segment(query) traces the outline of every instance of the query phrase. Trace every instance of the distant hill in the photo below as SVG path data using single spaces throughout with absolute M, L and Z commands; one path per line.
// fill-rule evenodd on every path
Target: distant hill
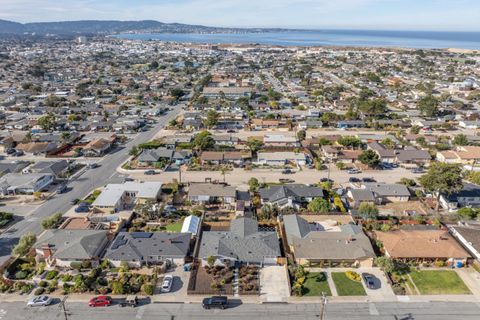
M 66 35 L 85 34 L 109 34 L 131 32 L 184 33 L 188 33 L 192 32 L 196 33 L 207 32 L 211 33 L 220 32 L 254 32 L 259 30 L 251 29 L 245 29 L 223 28 L 212 27 L 174 23 L 164 23 L 152 20 L 132 21 L 113 21 L 91 20 L 56 22 L 24 23 L 25 24 L 4 20 L 0 20 L 0 34 L 15 34 L 17 35 L 25 33 L 48 34 Z

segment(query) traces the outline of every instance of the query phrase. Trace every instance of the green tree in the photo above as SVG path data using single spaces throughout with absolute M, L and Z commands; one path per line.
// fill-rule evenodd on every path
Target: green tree
M 253 138 L 249 138 L 247 142 L 246 143 L 247 147 L 250 149 L 253 154 L 257 153 L 262 147 L 263 146 L 263 142 L 257 139 Z
M 428 95 L 419 101 L 417 106 L 420 111 L 424 116 L 429 117 L 433 117 L 437 115 L 438 113 L 438 108 L 439 102 L 434 96 L 430 95 Z
M 210 110 L 209 112 L 208 110 L 207 116 L 204 122 L 205 126 L 210 129 L 214 127 L 217 124 L 219 115 L 218 114 L 215 110 Z
M 13 252 L 15 254 L 19 256 L 22 256 L 26 255 L 37 240 L 37 238 L 35 234 L 31 233 L 28 233 L 23 235 L 20 239 L 18 244 L 14 247 Z
M 361 153 L 358 158 L 360 162 L 372 168 L 378 166 L 379 162 L 380 164 L 380 159 L 377 153 L 374 151 L 370 149 L 369 149 L 367 150 L 366 150 Z
M 453 140 L 453 144 L 457 145 L 458 146 L 465 146 L 469 144 L 469 142 L 467 136 L 463 134 L 458 134 L 460 135 L 456 135 Z
M 300 142 L 301 141 L 305 140 L 306 136 L 306 131 L 304 130 L 299 130 L 297 133 L 297 138 Z
M 43 229 L 52 229 L 57 226 L 60 222 L 62 218 L 62 213 L 57 213 L 47 218 L 42 221 L 42 225 Z
M 420 184 L 428 191 L 436 195 L 437 202 L 436 206 L 436 210 L 439 211 L 439 199 L 441 194 L 450 195 L 461 190 L 463 186 L 462 179 L 462 170 L 460 166 L 456 164 L 452 164 L 437 162 L 433 162 L 430 166 L 426 174 L 423 175 L 419 180 Z
M 376 116 L 383 115 L 386 113 L 387 109 L 387 104 L 385 99 L 372 99 L 374 100 L 369 100 L 361 102 L 359 106 L 359 110 L 364 114 L 368 116 Z
M 214 147 L 215 146 L 215 142 L 212 137 L 210 132 L 206 131 L 202 131 L 196 135 L 193 141 L 193 146 L 202 151 L 210 149 Z
M 464 219 L 471 220 L 476 219 L 479 213 L 478 210 L 471 208 L 465 207 L 457 210 L 457 214 Z
M 176 100 L 178 100 L 185 95 L 185 93 L 182 89 L 178 88 L 173 88 L 172 90 L 171 88 L 170 95 Z
M 124 287 L 123 283 L 119 280 L 116 280 L 111 283 L 111 289 L 113 294 L 115 294 L 120 295 L 125 293 L 124 291 Z
M 394 149 L 395 147 L 395 142 L 390 138 L 388 137 L 384 139 L 381 142 L 381 144 L 385 146 L 388 149 Z
M 377 219 L 376 218 L 378 215 L 379 211 L 377 207 L 373 204 L 365 202 L 362 202 L 359 207 L 358 210 L 359 215 L 364 219 L 367 220 Z
M 384 256 L 380 256 L 375 259 L 375 264 L 383 270 L 384 272 L 389 273 L 395 271 L 395 264 L 393 260 L 388 257 Z
M 56 124 L 55 117 L 53 114 L 49 114 L 38 118 L 37 123 L 43 130 L 48 131 L 54 129 L 54 128 Z
M 250 192 L 256 192 L 259 188 L 259 182 L 257 178 L 253 177 L 251 178 L 250 178 L 248 182 Z
M 361 141 L 359 138 L 352 136 L 341 136 L 337 141 L 337 143 L 346 147 L 350 147 L 355 148 L 360 146 L 361 145 Z
M 309 211 L 316 213 L 328 213 L 330 210 L 330 206 L 329 202 L 325 199 L 321 198 L 316 198 L 309 202 L 309 203 L 307 207 Z

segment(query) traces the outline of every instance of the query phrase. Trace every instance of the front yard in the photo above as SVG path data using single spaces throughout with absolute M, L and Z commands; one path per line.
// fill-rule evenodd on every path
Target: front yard
M 325 293 L 325 295 L 330 296 L 332 295 L 327 279 L 325 272 L 311 272 L 306 275 L 304 284 L 303 285 L 302 296 L 322 296 L 322 293 Z
M 332 272 L 332 278 L 335 284 L 336 289 L 339 296 L 365 296 L 366 294 L 361 281 L 354 281 L 347 277 L 346 272 Z
M 415 285 L 419 289 L 420 294 L 425 295 L 457 294 L 470 294 L 470 291 L 455 271 L 447 270 L 424 270 L 420 271 L 413 271 L 409 274 Z

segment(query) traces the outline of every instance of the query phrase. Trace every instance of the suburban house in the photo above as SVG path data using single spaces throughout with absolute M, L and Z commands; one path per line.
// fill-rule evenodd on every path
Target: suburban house
M 158 163 L 163 163 L 164 166 L 171 163 L 175 163 L 179 165 L 186 163 L 191 157 L 191 152 L 187 150 L 176 151 L 175 149 L 170 149 L 162 147 L 155 149 L 144 149 L 137 158 L 139 166 L 151 167 Z
M 243 165 L 246 161 L 251 160 L 252 156 L 251 151 L 227 151 L 223 152 L 219 151 L 203 151 L 200 157 L 201 164 L 226 164 L 228 163 L 238 165 Z
M 440 194 L 439 201 L 441 206 L 445 209 L 451 210 L 455 210 L 460 207 L 473 207 L 477 208 L 480 207 L 480 186 L 475 184 L 469 183 L 464 183 L 462 190 L 448 195 Z
M 361 188 L 365 190 L 371 191 L 374 195 L 376 204 L 383 204 L 393 202 L 407 202 L 410 198 L 410 192 L 406 186 L 401 184 L 372 183 L 363 183 Z
M 158 182 L 133 182 L 129 181 L 122 184 L 108 184 L 102 191 L 92 204 L 94 208 L 104 212 L 116 212 L 122 210 L 130 210 L 138 203 L 143 203 L 149 200 L 156 201 L 160 199 L 162 183 Z
M 276 205 L 281 208 L 290 207 L 299 208 L 316 198 L 324 198 L 324 193 L 322 189 L 318 187 L 310 186 L 299 184 L 288 184 L 286 185 L 274 185 L 267 188 L 260 188 L 259 193 L 261 198 L 262 204 Z
M 108 248 L 104 256 L 114 267 L 119 267 L 124 260 L 130 267 L 140 267 L 146 265 L 154 265 L 167 262 L 178 265 L 182 265 L 189 253 L 190 247 L 191 233 L 148 232 L 120 232 Z
M 280 134 L 267 134 L 266 136 L 265 134 L 263 141 L 265 146 L 268 147 L 282 147 L 284 148 L 291 147 L 293 148 L 300 147 L 300 144 L 295 136 L 284 135 Z
M 455 150 L 450 150 L 437 152 L 437 159 L 442 162 L 464 164 L 474 164 L 480 162 L 480 147 L 476 146 L 460 146 Z
M 236 262 L 249 264 L 266 265 L 273 265 L 277 264 L 277 260 L 281 255 L 279 240 L 276 231 L 264 231 L 259 228 L 257 221 L 251 218 L 240 217 L 231 221 L 229 231 L 207 231 L 203 232 L 198 256 L 205 265 L 209 256 L 214 257 L 217 264 L 223 264 L 230 263 L 231 265 Z
M 90 262 L 94 265 L 97 265 L 108 243 L 107 231 L 103 230 L 77 230 L 51 229 L 44 232 L 40 235 L 34 247 L 37 255 L 40 259 L 45 261 L 48 266 L 72 267 L 72 263 Z
M 449 232 L 458 240 L 461 244 L 475 259 L 480 260 L 480 223 L 476 221 L 469 221 L 467 222 L 460 222 L 456 225 L 448 225 Z
M 110 138 L 112 139 L 99 138 L 101 139 L 95 139 L 91 141 L 86 145 L 84 146 L 82 150 L 84 155 L 90 157 L 99 157 L 105 155 L 111 148 L 115 139 L 115 137 Z
M 353 224 L 345 224 L 338 226 L 334 221 L 326 222 L 318 222 L 310 223 L 299 215 L 294 214 L 283 216 L 284 233 L 289 251 L 293 254 L 297 264 L 306 265 L 326 265 L 331 267 L 348 265 L 351 266 L 356 265 L 364 267 L 372 267 L 375 256 L 374 251 L 369 239 L 363 232 L 361 227 Z
M 70 164 L 65 160 L 61 160 L 57 161 L 40 161 L 27 168 L 28 172 L 36 173 L 40 173 L 51 174 L 57 179 L 63 179 L 67 178 L 67 175 L 70 168 Z
M 384 146 L 376 141 L 375 141 L 368 143 L 367 148 L 372 150 L 377 153 L 377 154 L 380 158 L 380 161 L 386 163 L 394 163 L 396 159 L 396 155 L 395 150 L 391 149 L 388 149 Z
M 377 204 L 377 200 L 374 193 L 370 190 L 366 189 L 362 189 L 352 188 L 347 190 L 347 197 L 352 208 L 358 209 L 361 203 Z
M 234 208 L 237 196 L 237 192 L 235 187 L 224 184 L 204 183 L 191 183 L 189 186 L 188 199 L 195 203 L 202 203 L 207 204 L 220 203 L 226 207 L 230 207 Z
M 237 99 L 243 97 L 249 97 L 253 91 L 252 87 L 204 87 L 202 93 L 205 97 L 214 98 L 218 98 L 223 96 L 229 99 Z
M 291 164 L 299 166 L 303 166 L 307 164 L 307 158 L 304 153 L 286 152 L 258 152 L 257 157 L 257 163 L 262 165 L 277 166 L 283 166 L 287 164 Z
M 39 155 L 42 154 L 46 155 L 58 149 L 58 147 L 57 143 L 47 142 L 31 142 L 29 143 L 21 143 L 16 146 L 16 150 L 21 150 L 27 154 Z
M 424 165 L 428 164 L 431 160 L 431 156 L 428 151 L 424 150 L 408 149 L 404 149 L 406 150 L 395 150 L 396 162 L 406 165 L 410 164 L 411 165 Z
M 460 261 L 465 264 L 470 255 L 446 230 L 427 228 L 419 228 L 405 229 L 385 232 L 379 231 L 375 232 L 376 237 L 383 245 L 385 251 L 385 255 L 393 259 L 404 261 L 426 262 L 439 261 L 444 261 L 450 264 Z
M 52 174 L 38 173 L 23 174 L 17 173 L 8 173 L 0 178 L 0 190 L 3 195 L 16 194 L 32 194 L 41 191 L 51 185 L 54 181 L 54 177 Z

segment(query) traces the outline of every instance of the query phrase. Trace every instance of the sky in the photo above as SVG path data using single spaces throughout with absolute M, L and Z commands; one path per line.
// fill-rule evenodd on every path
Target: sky
M 138 20 L 149 19 L 161 21 L 224 27 L 283 27 L 288 28 L 337 29 L 418 30 L 466 31 L 480 31 L 480 0 L 0 0 L 0 19 L 22 22 L 35 22 L 95 19 L 102 20 Z

